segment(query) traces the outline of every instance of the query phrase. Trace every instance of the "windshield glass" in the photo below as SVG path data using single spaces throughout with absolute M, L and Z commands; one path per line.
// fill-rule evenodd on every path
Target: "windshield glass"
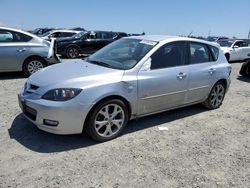
M 47 32 L 43 34 L 42 33 L 41 37 L 44 37 L 49 35 L 50 33 L 51 32 Z
M 208 36 L 207 41 L 213 42 L 217 40 L 219 38 L 217 37 L 209 37 Z
M 34 30 L 33 29 L 32 33 L 36 33 L 41 29 L 39 28 L 38 28 Z
M 98 51 L 86 59 L 88 62 L 112 68 L 125 70 L 130 69 L 136 65 L 136 64 L 158 43 L 154 41 L 135 39 L 121 39 L 119 40 L 114 42 Z
M 77 39 L 81 38 L 83 35 L 87 34 L 87 32 L 85 31 L 81 32 L 80 32 L 72 36 L 72 38 Z
M 234 41 L 222 40 L 217 41 L 217 43 L 222 47 L 231 47 Z

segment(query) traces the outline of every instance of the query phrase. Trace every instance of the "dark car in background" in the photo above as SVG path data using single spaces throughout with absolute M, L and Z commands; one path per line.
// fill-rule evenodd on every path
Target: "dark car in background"
M 216 42 L 221 40 L 230 39 L 227 37 L 219 36 L 221 37 L 215 36 L 209 36 L 205 39 L 208 41 L 212 42 Z
M 102 31 L 83 31 L 71 37 L 67 38 L 58 39 L 57 42 L 57 54 L 58 54 L 64 57 L 71 58 L 78 58 L 81 54 L 86 55 L 92 54 L 93 53 L 110 43 L 120 38 L 128 36 L 126 33 L 122 32 Z

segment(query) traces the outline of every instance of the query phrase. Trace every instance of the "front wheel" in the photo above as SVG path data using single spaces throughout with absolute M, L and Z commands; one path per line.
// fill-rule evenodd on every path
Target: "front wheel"
M 224 83 L 219 81 L 219 82 L 216 83 L 213 87 L 208 97 L 204 103 L 202 104 L 209 109 L 215 109 L 219 108 L 222 104 L 225 94 L 226 90 L 225 85 Z
M 128 121 L 128 110 L 125 104 L 120 100 L 116 99 L 113 99 L 99 104 L 89 113 L 91 113 L 85 125 L 85 129 L 89 136 L 91 136 L 94 140 L 101 141 L 106 141 L 110 140 L 119 136 L 126 125 Z
M 75 47 L 69 47 L 67 50 L 67 57 L 72 59 L 77 58 L 81 55 L 80 54 L 79 50 Z

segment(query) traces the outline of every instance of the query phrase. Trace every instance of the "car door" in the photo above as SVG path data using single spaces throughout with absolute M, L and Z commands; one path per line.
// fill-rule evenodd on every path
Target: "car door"
M 185 103 L 193 103 L 197 101 L 203 100 L 206 97 L 210 90 L 214 80 L 216 76 L 216 63 L 214 60 L 208 45 L 201 43 L 194 42 L 190 42 L 189 45 L 189 68 L 188 66 L 189 71 L 188 86 L 188 91 L 186 96 Z M 214 49 L 217 50 L 218 52 L 218 49 Z
M 242 54 L 243 50 L 242 52 L 243 41 L 236 41 L 232 46 L 232 50 L 230 54 L 230 61 L 233 61 L 242 60 L 243 52 Z
M 150 70 L 145 70 L 143 69 L 139 71 L 138 76 L 138 114 L 147 114 L 151 113 L 165 110 L 171 108 L 183 105 L 185 97 L 187 90 L 188 71 L 188 67 L 186 64 L 186 52 L 187 46 L 186 42 L 175 42 L 166 44 L 161 47 L 151 56 L 150 61 Z
M 242 42 L 242 46 L 239 47 L 240 60 L 243 60 L 250 59 L 250 43 L 246 41 L 244 41 Z
M 27 56 L 29 52 L 29 46 L 27 45 L 27 41 L 31 40 L 32 38 L 21 33 L 7 30 L 0 29 L 0 70 L 5 70 L 14 71 L 18 69 L 23 62 Z
M 83 54 L 90 54 L 96 51 L 96 44 L 97 42 L 96 37 L 96 33 L 87 33 L 89 34 L 85 35 L 81 38 L 81 42 L 80 40 L 78 44 L 79 45 Z
M 102 48 L 108 44 L 111 43 L 112 39 L 112 36 L 110 32 L 97 32 L 96 35 L 96 51 Z

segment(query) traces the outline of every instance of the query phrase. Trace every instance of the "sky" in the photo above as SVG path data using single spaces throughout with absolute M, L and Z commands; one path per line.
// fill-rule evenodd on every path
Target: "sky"
M 28 30 L 40 27 L 63 27 L 67 28 L 76 27 L 82 27 L 88 30 L 122 31 L 130 33 L 163 34 L 170 35 L 189 35 L 192 31 L 192 35 L 199 36 L 221 36 L 247 38 L 250 27 L 250 0 L 0 0 L 0 26 L 8 26 Z

